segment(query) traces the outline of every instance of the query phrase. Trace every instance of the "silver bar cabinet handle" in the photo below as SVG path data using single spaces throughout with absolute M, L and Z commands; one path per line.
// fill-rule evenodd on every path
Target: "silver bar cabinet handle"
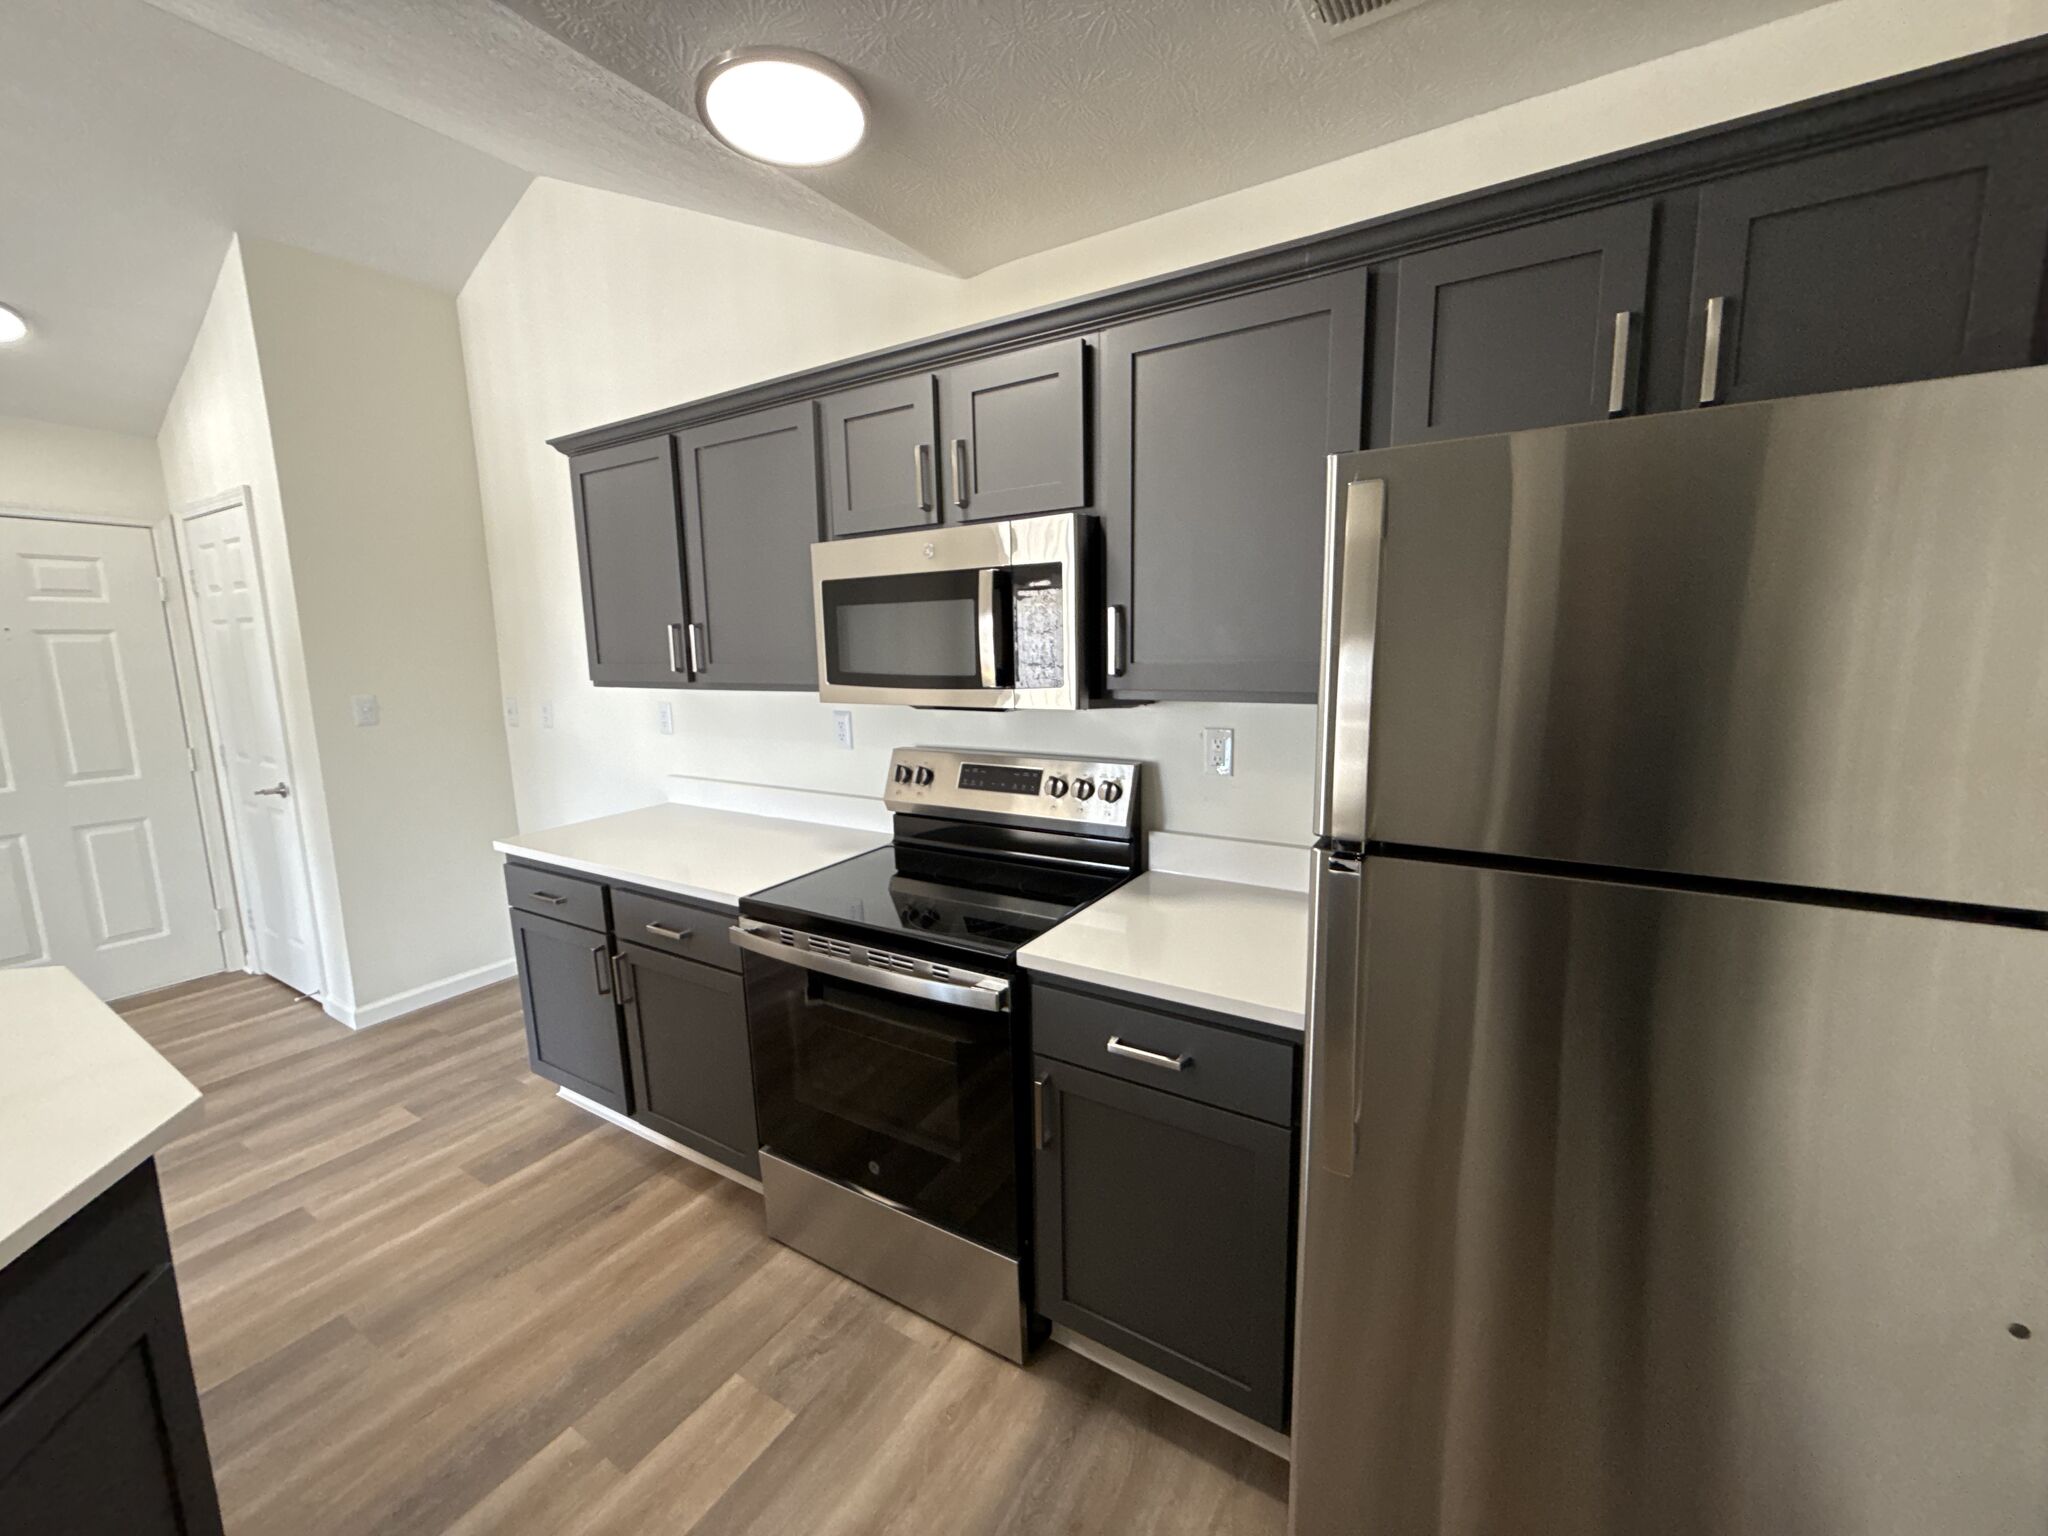
M 1633 312 L 1629 310 L 1617 311 L 1614 320 L 1607 412 L 1611 416 L 1623 414 L 1628 408 L 1631 340 Z
M 622 952 L 612 956 L 612 967 L 616 996 L 619 1004 L 630 1004 L 633 1000 L 630 984 L 631 972 L 631 960 Z
M 1033 1106 L 1034 1148 L 1043 1149 L 1048 1145 L 1045 1097 L 1049 1078 L 1036 1076 L 1033 1081 Z
M 681 624 L 671 623 L 667 627 L 668 644 L 671 673 L 683 673 L 685 669 L 681 653 Z
M 953 501 L 955 506 L 964 509 L 968 503 L 967 444 L 965 438 L 956 438 L 951 441 L 951 462 L 953 485 Z
M 1111 1054 L 1177 1072 L 1185 1070 L 1192 1062 L 1192 1058 L 1186 1054 L 1170 1056 L 1125 1043 L 1120 1037 L 1112 1035 L 1108 1040 L 1106 1050 Z
M 612 996 L 610 959 L 606 945 L 601 944 L 591 949 L 597 981 L 597 989 L 600 996 Z
M 565 896 L 538 890 L 530 893 L 533 899 L 555 906 L 566 904 L 567 900 Z
M 1105 621 L 1105 640 L 1106 672 L 1109 677 L 1123 676 L 1124 664 L 1123 608 L 1119 605 L 1110 605 L 1106 608 Z
M 1719 397 L 1726 301 L 1725 296 L 1713 296 L 1706 301 L 1702 370 L 1699 400 L 1702 405 L 1714 403 Z
M 679 929 L 648 921 L 644 926 L 645 931 L 656 936 L 672 942 L 680 942 L 691 935 L 692 929 Z
M 933 501 L 930 486 L 930 445 L 920 442 L 914 446 L 914 472 L 916 480 L 917 504 L 920 510 L 932 511 Z
M 693 676 L 702 671 L 704 664 L 702 653 L 701 624 L 693 621 L 685 625 L 685 633 L 690 672 Z

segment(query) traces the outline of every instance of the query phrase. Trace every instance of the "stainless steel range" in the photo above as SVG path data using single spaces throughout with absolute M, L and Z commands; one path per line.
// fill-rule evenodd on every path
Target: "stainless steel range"
M 894 752 L 884 801 L 894 814 L 892 844 L 743 899 L 733 939 L 741 947 L 769 1233 L 783 1242 L 1002 1355 L 1021 1362 L 1030 1344 L 1022 1280 L 1029 1229 L 1023 1139 L 1029 993 L 1015 954 L 1025 944 L 1131 877 L 1139 867 L 1140 775 L 1135 763 L 914 748 Z

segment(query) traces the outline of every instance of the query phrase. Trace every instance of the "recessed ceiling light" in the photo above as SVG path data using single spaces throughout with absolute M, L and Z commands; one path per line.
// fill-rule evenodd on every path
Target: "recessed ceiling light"
M 738 153 L 772 164 L 791 167 L 819 167 L 846 158 L 864 138 L 867 104 L 857 84 L 842 68 L 815 54 L 785 48 L 759 47 L 731 51 L 707 65 L 697 80 L 698 115 L 715 136 Z
M 27 336 L 29 328 L 27 322 L 17 311 L 5 305 L 0 305 L 0 345 L 10 345 L 21 341 Z

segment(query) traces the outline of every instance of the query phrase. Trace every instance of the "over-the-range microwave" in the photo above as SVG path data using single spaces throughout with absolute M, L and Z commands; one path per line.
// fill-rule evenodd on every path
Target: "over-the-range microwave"
M 1088 630 L 1090 572 L 1097 558 L 1095 520 L 1085 514 L 1067 513 L 836 540 L 812 545 L 819 695 L 826 702 L 872 702 L 979 709 L 1077 709 L 1089 703 Z

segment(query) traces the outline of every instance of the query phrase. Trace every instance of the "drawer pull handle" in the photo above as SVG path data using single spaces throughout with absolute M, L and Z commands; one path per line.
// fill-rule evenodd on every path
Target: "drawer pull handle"
M 691 936 L 692 930 L 675 928 L 651 921 L 644 925 L 645 931 L 658 937 L 674 942 L 680 942 Z
M 1185 1070 L 1192 1062 L 1192 1058 L 1186 1054 L 1170 1056 L 1125 1043 L 1120 1037 L 1112 1035 L 1106 1045 L 1107 1053 L 1177 1072 Z
M 567 904 L 568 897 L 544 891 L 535 890 L 531 893 L 532 899 L 556 906 Z

